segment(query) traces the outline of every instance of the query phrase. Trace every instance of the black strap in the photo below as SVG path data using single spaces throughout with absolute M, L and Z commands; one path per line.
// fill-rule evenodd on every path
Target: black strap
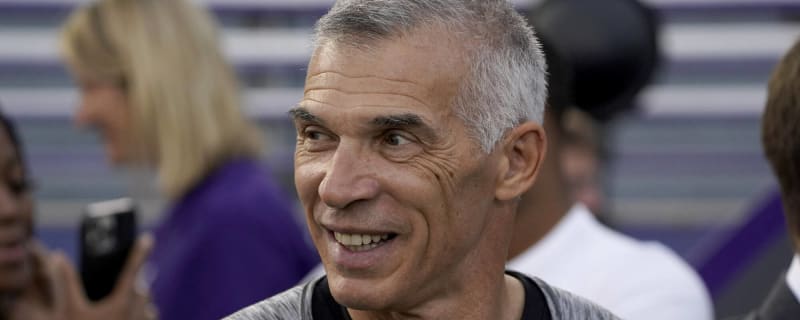
M 312 295 L 312 316 L 314 320 L 351 320 L 346 308 L 337 303 L 333 298 L 327 281 L 327 277 L 322 277 L 314 287 L 314 291 Z
M 513 271 L 506 271 L 507 274 L 515 278 L 521 282 L 524 288 L 525 294 L 525 303 L 521 320 L 552 320 L 551 313 L 544 294 L 537 284 L 530 278 L 520 273 Z
M 327 281 L 327 277 L 324 277 L 316 283 L 312 296 L 312 315 L 314 320 L 351 320 L 346 308 L 337 303 L 333 298 Z M 552 320 L 550 311 L 544 294 L 536 283 L 531 279 L 526 276 L 514 271 L 506 271 L 507 274 L 517 279 L 522 283 L 525 293 L 525 302 L 521 320 Z

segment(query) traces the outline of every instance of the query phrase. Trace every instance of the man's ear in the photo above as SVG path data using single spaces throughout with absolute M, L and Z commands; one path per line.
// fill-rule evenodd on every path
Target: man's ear
M 513 129 L 506 135 L 500 148 L 501 154 L 501 167 L 499 171 L 495 196 L 499 200 L 510 200 L 521 195 L 532 186 L 544 160 L 546 149 L 546 135 L 542 126 L 531 121 L 527 121 Z

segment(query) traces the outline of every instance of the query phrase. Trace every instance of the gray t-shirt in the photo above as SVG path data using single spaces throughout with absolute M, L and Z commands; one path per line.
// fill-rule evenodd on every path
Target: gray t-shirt
M 322 278 L 295 287 L 273 297 L 248 307 L 224 319 L 226 320 L 322 320 L 320 314 L 324 314 L 324 319 L 349 319 L 344 307 L 338 306 L 332 298 L 320 298 L 320 289 L 328 293 L 326 278 Z M 608 311 L 587 300 L 551 286 L 537 278 L 530 278 L 515 272 L 507 273 L 522 281 L 525 288 L 526 300 L 522 320 L 544 319 L 561 320 L 611 320 L 620 319 Z M 550 311 L 541 318 L 542 310 Z M 319 310 L 323 308 L 327 308 L 323 313 Z M 330 307 L 333 303 L 337 307 Z M 330 300 L 322 303 L 321 300 Z

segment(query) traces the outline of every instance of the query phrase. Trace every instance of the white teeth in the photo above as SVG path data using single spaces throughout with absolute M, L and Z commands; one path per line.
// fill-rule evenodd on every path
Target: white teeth
M 363 251 L 369 250 L 374 248 L 378 246 L 380 244 L 373 243 L 372 244 L 359 246 L 348 246 L 348 249 L 358 252 Z
M 351 242 L 351 235 L 349 234 L 342 234 L 339 241 L 343 244 L 350 244 Z
M 349 234 L 334 232 L 334 237 L 336 241 L 354 251 L 362 251 L 371 249 L 376 247 L 381 244 L 384 240 L 388 240 L 389 236 L 388 234 L 377 235 L 357 234 Z

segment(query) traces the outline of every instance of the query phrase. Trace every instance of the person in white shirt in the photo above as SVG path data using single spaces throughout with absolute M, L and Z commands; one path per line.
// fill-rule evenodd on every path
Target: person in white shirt
M 615 231 L 598 222 L 586 206 L 572 199 L 559 161 L 562 133 L 561 116 L 566 107 L 571 105 L 568 89 L 569 68 L 548 45 L 547 36 L 541 34 L 548 62 L 550 90 L 544 128 L 548 134 L 548 152 L 542 170 L 533 187 L 523 195 L 518 211 L 508 264 L 510 269 L 541 278 L 556 286 L 577 294 L 595 302 L 625 319 L 636 320 L 713 319 L 713 308 L 705 286 L 692 268 L 667 247 L 655 242 L 642 242 Z
M 769 83 L 768 96 L 762 122 L 762 142 L 766 156 L 780 184 L 784 211 L 789 233 L 795 246 L 795 254 L 786 275 L 779 278 L 769 295 L 758 309 L 749 314 L 745 319 L 750 320 L 779 320 L 800 319 L 800 102 L 800 51 L 800 40 L 794 45 L 784 57 L 773 73 Z

